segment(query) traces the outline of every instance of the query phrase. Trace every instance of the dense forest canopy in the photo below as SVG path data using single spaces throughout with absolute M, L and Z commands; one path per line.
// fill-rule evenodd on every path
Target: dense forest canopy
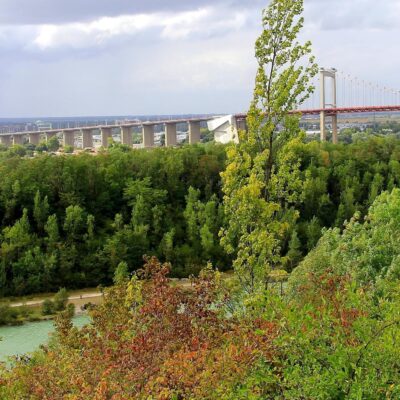
M 2 369 L 0 383 L 0 395 L 7 400 L 19 398 L 44 399 L 114 399 L 191 399 L 260 400 L 272 398 L 282 400 L 316 399 L 398 399 L 400 395 L 399 363 L 400 317 L 399 254 L 398 246 L 389 246 L 387 252 L 382 252 L 382 240 L 391 240 L 392 245 L 400 235 L 400 191 L 396 189 L 390 194 L 384 193 L 376 199 L 364 224 L 353 221 L 341 235 L 337 228 L 325 233 L 323 239 L 304 261 L 289 281 L 294 296 L 280 296 L 269 290 L 263 297 L 254 298 L 244 314 L 229 280 L 222 279 L 219 273 L 209 268 L 203 270 L 189 291 L 173 284 L 168 278 L 170 266 L 148 257 L 143 268 L 131 278 L 127 275 L 119 278 L 116 285 L 106 291 L 105 303 L 91 312 L 93 323 L 80 330 L 73 328 L 68 312 L 61 313 L 56 320 L 57 334 L 44 350 L 22 360 L 12 370 Z M 345 260 L 345 266 L 330 263 Z M 388 220 L 391 228 L 385 235 Z M 370 262 L 376 266 L 371 274 Z M 373 241 L 381 235 L 381 240 Z
M 75 288 L 110 284 L 116 267 L 121 262 L 126 262 L 131 272 L 141 266 L 143 255 L 157 255 L 160 260 L 172 262 L 172 276 L 184 277 L 197 272 L 210 261 L 221 270 L 229 269 L 231 258 L 219 244 L 219 231 L 227 222 L 222 204 L 222 184 L 220 174 L 226 166 L 225 146 L 210 143 L 173 149 L 131 150 L 118 146 L 101 155 L 56 156 L 44 155 L 33 158 L 24 158 L 5 152 L 0 160 L 0 214 L 1 228 L 0 269 L 1 296 L 20 295 L 37 292 L 57 291 L 61 287 Z M 320 238 L 322 227 L 342 227 L 345 220 L 349 220 L 357 210 L 364 215 L 379 193 L 400 185 L 400 143 L 396 138 L 370 137 L 349 145 L 294 142 L 290 150 L 299 160 L 300 200 L 296 206 L 299 216 L 292 228 L 281 239 L 282 268 L 291 271 Z

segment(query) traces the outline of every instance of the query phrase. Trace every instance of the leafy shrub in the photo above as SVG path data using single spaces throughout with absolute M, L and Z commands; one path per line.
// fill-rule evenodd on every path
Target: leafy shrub
M 74 152 L 74 147 L 70 145 L 66 145 L 65 147 L 64 145 L 64 151 L 65 153 L 69 153 L 70 154 Z
M 16 320 L 17 316 L 17 311 L 11 307 L 10 308 L 10 304 L 6 302 L 2 302 L 1 304 L 0 302 L 0 325 L 3 325 L 8 324 Z
M 56 137 L 58 136 L 52 136 L 47 142 L 47 147 L 49 151 L 53 151 L 53 152 L 58 150 L 60 146 L 60 143 L 58 138 Z
M 56 341 L 43 355 L 37 355 L 31 364 L 18 367 L 13 378 L 5 378 L 2 395 L 7 398 L 6 394 L 16 390 L 21 398 L 28 396 L 33 399 L 48 397 L 57 398 L 67 391 L 87 400 L 94 397 L 119 399 L 134 398 L 192 398 L 222 398 L 223 389 L 240 380 L 257 357 L 263 355 L 268 359 L 272 339 L 276 334 L 276 326 L 259 320 L 245 325 L 222 317 L 224 299 L 219 290 L 219 276 L 211 270 L 204 271 L 200 277 L 194 281 L 194 290 L 189 290 L 170 285 L 168 278 L 169 265 L 159 263 L 155 258 L 148 259 L 143 269 L 127 283 L 122 283 L 107 291 L 104 304 L 91 311 L 93 323 L 80 331 L 73 329 L 68 313 L 61 312 L 56 319 L 57 330 Z M 254 332 L 265 330 L 265 335 L 258 335 Z M 221 385 L 218 395 L 214 390 Z
M 260 298 L 253 305 L 253 311 L 240 319 L 227 315 L 228 293 L 224 290 L 219 274 L 207 268 L 193 283 L 193 289 L 189 290 L 170 285 L 168 277 L 169 266 L 152 258 L 147 260 L 144 268 L 127 283 L 121 283 L 106 292 L 104 304 L 91 311 L 93 323 L 79 331 L 72 326 L 70 310 L 57 314 L 55 341 L 42 351 L 38 352 L 30 362 L 20 362 L 12 371 L 3 371 L 1 375 L 0 397 L 5 399 L 28 398 L 33 400 L 47 398 L 61 398 L 68 393 L 80 399 L 187 399 L 262 400 L 272 398 L 279 400 L 320 399 L 394 399 L 400 397 L 400 379 L 398 372 L 400 329 L 400 286 L 389 287 L 391 296 L 377 303 L 374 293 L 354 285 L 351 275 L 338 275 L 332 270 L 320 275 L 309 274 L 307 284 L 302 287 L 302 297 L 288 301 L 281 296 Z
M 333 270 L 335 274 L 340 275 L 351 274 L 354 279 L 361 284 L 368 284 L 391 275 L 394 279 L 399 276 L 399 266 L 400 248 L 399 244 L 400 230 L 400 189 L 395 189 L 390 193 L 386 192 L 377 197 L 363 222 L 360 221 L 360 217 L 357 213 L 346 226 L 342 234 L 338 228 L 325 231 L 316 248 L 310 252 L 301 264 L 294 271 L 289 280 L 289 288 L 293 296 L 297 295 L 298 288 L 305 284 L 310 273 L 320 276 L 329 270 Z
M 50 315 L 54 314 L 55 309 L 54 308 L 54 302 L 49 299 L 45 299 L 42 304 L 42 310 L 41 308 L 42 315 Z
M 36 146 L 36 151 L 40 153 L 47 151 L 48 151 L 48 149 L 47 142 L 43 141 L 44 142 L 40 142 L 39 145 Z
M 56 312 L 65 310 L 67 305 L 68 299 L 68 293 L 66 289 L 65 288 L 61 288 L 56 294 L 54 297 L 54 311 L 56 311 Z

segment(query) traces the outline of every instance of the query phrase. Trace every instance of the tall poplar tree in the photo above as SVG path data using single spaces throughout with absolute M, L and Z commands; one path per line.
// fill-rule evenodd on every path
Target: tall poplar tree
M 239 145 L 232 144 L 228 150 L 228 162 L 226 170 L 222 173 L 225 211 L 227 218 L 226 226 L 221 231 L 221 242 L 227 252 L 234 255 L 234 268 L 243 289 L 251 294 L 264 288 L 268 272 L 273 267 L 281 262 L 281 251 L 280 244 L 298 216 L 293 206 L 300 201 L 301 185 L 299 174 L 300 163 L 293 149 L 301 136 L 299 125 L 300 116 L 289 112 L 304 102 L 314 90 L 310 81 L 318 73 L 318 68 L 311 53 L 311 42 L 300 44 L 297 38 L 304 21 L 301 15 L 303 11 L 303 0 L 272 0 L 269 6 L 263 12 L 263 32 L 256 42 L 256 57 L 258 64 L 253 100 L 247 117 L 248 131 L 240 133 Z

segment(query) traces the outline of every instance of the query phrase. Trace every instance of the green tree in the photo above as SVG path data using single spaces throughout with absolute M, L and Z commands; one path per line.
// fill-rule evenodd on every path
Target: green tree
M 50 246 L 54 246 L 59 240 L 59 230 L 58 226 L 57 217 L 54 213 L 53 215 L 49 216 L 47 220 L 46 224 L 44 228 L 47 234 L 47 236 L 46 240 Z
M 184 213 L 185 221 L 186 219 L 188 240 L 192 245 L 199 244 L 199 214 L 201 213 L 203 206 L 199 199 L 200 195 L 200 191 L 192 187 L 190 187 L 188 191 L 188 195 L 186 197 L 186 207 Z
M 33 213 L 34 219 L 37 225 L 39 232 L 42 232 L 43 230 L 48 217 L 49 211 L 49 207 L 48 198 L 46 195 L 42 200 L 40 192 L 41 191 L 37 191 L 34 200 L 34 206 Z
M 394 189 L 390 194 L 386 192 L 377 197 L 370 209 L 364 223 L 360 222 L 360 213 L 357 212 L 345 227 L 343 233 L 337 228 L 326 230 L 317 245 L 292 273 L 289 282 L 293 295 L 298 295 L 298 288 L 306 283 L 310 274 L 318 278 L 330 271 L 339 276 L 351 276 L 356 283 L 368 285 L 388 276 L 396 277 L 399 270 L 400 249 L 398 245 L 398 239 L 400 235 L 400 189 Z
M 143 225 L 124 224 L 121 214 L 117 214 L 113 225 L 114 227 L 114 234 L 109 238 L 104 246 L 104 254 L 106 258 L 106 263 L 110 265 L 110 277 L 112 280 L 114 272 L 119 264 L 124 261 L 133 266 L 139 266 L 143 256 L 149 251 L 148 228 Z
M 17 144 L 15 145 L 13 145 L 9 150 L 12 155 L 16 155 L 22 157 L 23 157 L 27 154 L 27 150 L 24 146 Z
M 201 128 L 201 132 L 200 134 L 201 138 L 201 142 L 205 143 L 214 141 L 214 133 L 208 130 L 208 128 Z
M 70 145 L 66 145 L 65 147 L 64 145 L 64 151 L 65 153 L 72 154 L 74 151 L 74 147 Z
M 25 208 L 23 211 L 23 215 L 12 227 L 8 227 L 3 230 L 3 234 L 1 246 L 1 254 L 3 266 L 5 271 L 9 268 L 10 264 L 18 260 L 25 252 L 28 248 L 34 244 L 34 238 L 32 234 L 28 216 L 28 212 Z
M 66 210 L 66 214 L 64 224 L 64 229 L 68 236 L 72 240 L 78 239 L 78 238 L 84 227 L 85 223 L 85 214 L 83 209 L 79 206 L 69 206 Z
M 68 293 L 66 289 L 65 288 L 61 288 L 56 294 L 54 297 L 54 302 L 53 300 L 54 306 L 54 311 L 62 311 L 66 308 L 68 300 Z
M 165 201 L 167 194 L 166 190 L 158 189 L 152 186 L 152 182 L 150 177 L 144 178 L 146 179 L 130 181 L 127 185 L 124 191 L 124 197 L 132 208 L 132 223 L 135 225 L 151 225 L 152 219 L 152 209 L 156 206 L 162 206 Z
M 289 244 L 287 255 L 289 270 L 290 271 L 298 264 L 302 257 L 301 247 L 301 243 L 298 237 L 297 231 L 295 229 L 292 233 Z
M 59 140 L 57 136 L 52 136 L 47 142 L 47 146 L 48 150 L 54 152 L 60 149 L 60 144 Z
M 288 115 L 290 111 L 307 99 L 314 89 L 310 84 L 310 80 L 317 72 L 317 67 L 311 54 L 311 43 L 299 44 L 297 37 L 303 25 L 303 20 L 300 16 L 303 10 L 303 0 L 273 0 L 270 5 L 263 13 L 263 31 L 256 43 L 256 55 L 258 66 L 253 100 L 247 118 L 248 132 L 240 132 L 240 145 L 231 145 L 228 150 L 228 166 L 222 175 L 223 181 L 224 200 L 227 224 L 222 231 L 222 244 L 228 253 L 235 254 L 234 268 L 243 289 L 251 294 L 264 287 L 268 269 L 280 263 L 280 243 L 298 216 L 292 207 L 300 200 L 301 184 L 299 173 L 299 160 L 292 148 L 300 134 L 298 116 Z
M 218 232 L 222 222 L 218 207 L 218 200 L 214 194 L 206 203 L 200 201 L 201 191 L 190 186 L 186 200 L 186 207 L 184 213 L 186 223 L 187 237 L 189 243 L 204 263 L 219 251 L 218 241 Z
M 16 316 L 14 314 L 13 316 L 13 311 L 9 303 L 5 302 L 0 302 L 0 325 L 4 325 L 9 323 L 13 321 L 14 320 Z
M 310 221 L 306 223 L 306 235 L 307 243 L 306 247 L 307 251 L 311 251 L 316 245 L 321 236 L 321 230 L 322 228 L 318 218 L 315 215 Z
M 384 179 L 382 175 L 378 173 L 376 173 L 371 184 L 369 197 L 368 201 L 370 205 L 374 202 L 375 199 L 383 189 L 384 183 Z
M 45 141 L 41 141 L 36 147 L 36 151 L 40 153 L 41 153 L 48 150 L 48 147 L 46 142 Z
M 173 260 L 174 254 L 174 244 L 175 230 L 174 228 L 170 231 L 166 233 L 165 233 L 161 242 L 160 241 L 159 250 L 160 254 L 164 257 L 166 261 L 170 262 Z
M 41 309 L 42 315 L 52 315 L 54 312 L 54 302 L 49 299 L 45 299 L 42 304 L 42 308 Z
M 115 285 L 123 284 L 124 282 L 126 283 L 129 279 L 129 271 L 128 264 L 125 262 L 120 262 L 117 267 L 115 271 L 113 280 Z
M 95 217 L 92 215 L 88 215 L 87 220 L 87 236 L 88 240 L 93 240 L 95 235 Z

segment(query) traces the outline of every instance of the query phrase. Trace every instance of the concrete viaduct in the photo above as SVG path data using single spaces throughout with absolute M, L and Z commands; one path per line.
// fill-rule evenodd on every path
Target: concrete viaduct
M 200 117 L 195 118 L 140 122 L 132 122 L 119 125 L 88 126 L 76 128 L 53 129 L 44 131 L 20 132 L 6 133 L 0 134 L 0 143 L 7 146 L 11 146 L 17 144 L 24 144 L 26 137 L 32 145 L 38 145 L 43 139 L 47 141 L 53 136 L 61 134 L 63 139 L 62 141 L 64 146 L 69 146 L 76 147 L 75 137 L 81 137 L 82 149 L 89 148 L 94 148 L 93 135 L 101 135 L 101 147 L 108 147 L 113 134 L 120 134 L 121 143 L 130 147 L 133 147 L 133 129 L 139 127 L 142 131 L 142 147 L 147 148 L 154 147 L 154 128 L 160 125 L 164 127 L 165 139 L 165 146 L 175 146 L 178 144 L 177 137 L 177 124 L 187 123 L 188 129 L 189 143 L 192 144 L 200 142 L 200 122 L 207 122 L 212 125 L 214 121 L 220 121 L 221 117 Z M 231 140 L 238 128 L 243 130 L 244 122 L 242 116 L 234 116 L 222 117 L 223 121 L 216 124 L 216 128 L 210 130 L 215 130 L 220 127 L 225 129 L 220 133 L 227 135 L 226 139 L 221 138 L 223 143 Z
M 95 126 L 74 128 L 55 129 L 44 131 L 28 131 L 0 134 L 0 140 L 3 145 L 9 146 L 17 144 L 23 144 L 26 137 L 32 145 L 38 145 L 43 137 L 47 140 L 56 135 L 61 134 L 63 139 L 63 145 L 75 147 L 75 136 L 80 136 L 82 141 L 82 148 L 94 148 L 93 137 L 96 133 L 101 135 L 101 147 L 108 147 L 113 134 L 116 130 L 120 133 L 121 143 L 126 145 L 132 147 L 133 143 L 133 128 L 137 127 L 141 127 L 142 131 L 142 144 L 144 148 L 149 148 L 154 147 L 154 128 L 161 125 L 164 126 L 165 138 L 165 146 L 173 146 L 177 145 L 177 124 L 187 123 L 188 128 L 189 144 L 200 142 L 200 123 L 210 121 L 216 117 L 199 118 L 155 121 L 141 122 L 135 122 L 118 125 Z

